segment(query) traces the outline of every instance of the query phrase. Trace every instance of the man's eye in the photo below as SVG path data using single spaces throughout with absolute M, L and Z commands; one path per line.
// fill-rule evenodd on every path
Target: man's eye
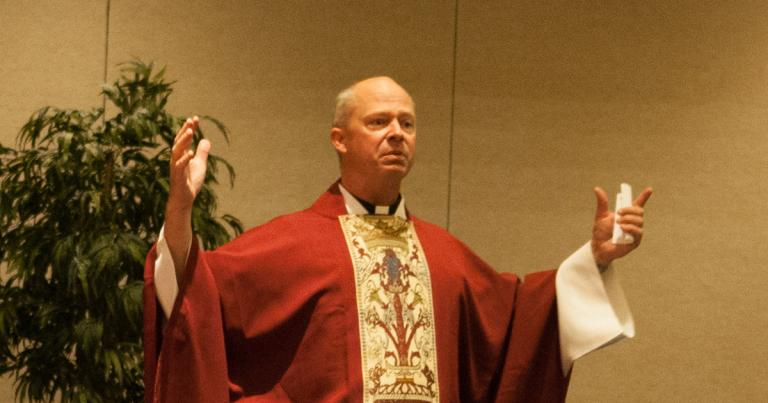
M 378 119 L 374 119 L 371 121 L 371 125 L 374 126 L 378 127 L 385 126 L 387 123 L 386 119 L 382 118 L 376 118 Z

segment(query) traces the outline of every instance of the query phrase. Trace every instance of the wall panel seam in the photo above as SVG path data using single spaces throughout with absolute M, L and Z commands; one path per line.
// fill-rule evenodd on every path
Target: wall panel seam
M 454 23 L 453 42 L 451 96 L 450 126 L 449 133 L 448 167 L 446 211 L 446 230 L 450 231 L 451 227 L 451 208 L 452 192 L 453 170 L 453 154 L 454 138 L 455 116 L 456 84 L 457 67 L 458 29 L 458 24 L 459 0 L 455 0 L 454 5 Z

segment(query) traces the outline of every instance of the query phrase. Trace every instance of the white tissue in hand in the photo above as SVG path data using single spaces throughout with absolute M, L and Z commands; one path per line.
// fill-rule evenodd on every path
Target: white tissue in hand
M 625 207 L 630 207 L 632 204 L 632 192 L 630 184 L 622 183 L 620 186 L 620 191 L 616 196 L 615 212 Z M 616 213 L 614 219 L 614 223 L 612 241 L 615 244 L 631 244 L 634 240 L 633 236 L 624 232 L 619 225 L 618 221 L 619 217 L 618 213 Z

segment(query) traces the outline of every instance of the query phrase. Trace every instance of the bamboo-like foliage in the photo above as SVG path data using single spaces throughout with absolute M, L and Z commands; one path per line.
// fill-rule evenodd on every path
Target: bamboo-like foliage
M 162 225 L 169 186 L 169 151 L 175 134 L 185 119 L 164 111 L 174 83 L 165 81 L 164 70 L 153 72 L 153 65 L 136 61 L 123 65 L 120 78 L 101 91 L 116 108 L 114 116 L 105 119 L 103 107 L 87 111 L 44 108 L 33 114 L 18 135 L 17 150 L 0 146 L 0 260 L 6 272 L 0 279 L 0 374 L 13 374 L 17 401 L 45 401 L 110 402 L 139 401 L 143 398 L 142 317 L 143 262 Z M 217 183 L 218 168 L 225 167 L 232 182 L 234 169 L 222 159 L 211 154 L 205 184 L 195 203 L 192 226 L 206 248 L 216 247 L 242 231 L 240 221 L 230 215 L 215 217 L 216 198 L 210 185 Z M 213 117 L 201 117 L 212 122 L 227 140 L 227 129 Z M 197 131 L 195 143 L 204 135 Z

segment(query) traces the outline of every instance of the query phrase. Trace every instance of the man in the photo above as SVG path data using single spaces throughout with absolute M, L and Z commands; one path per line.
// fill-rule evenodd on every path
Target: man
M 307 210 L 278 218 L 245 234 L 215 251 L 203 252 L 192 242 L 191 207 L 202 185 L 210 142 L 202 140 L 195 151 L 189 150 L 197 119 L 188 119 L 177 135 L 171 157 L 171 186 L 163 235 L 147 260 L 145 296 L 145 378 L 148 401 L 367 401 L 564 401 L 571 361 L 588 352 L 633 333 L 632 322 L 620 289 L 612 276 L 611 262 L 635 249 L 642 239 L 643 207 L 652 190 L 643 191 L 632 206 L 619 211 L 621 228 L 635 238 L 631 245 L 616 245 L 611 242 L 613 219 L 604 190 L 596 188 L 597 208 L 592 241 L 565 261 L 558 272 L 534 273 L 521 282 L 511 274 L 498 274 L 448 233 L 405 212 L 399 186 L 413 165 L 416 142 L 415 105 L 407 92 L 390 78 L 378 77 L 361 81 L 339 94 L 331 139 L 340 159 L 341 178 Z M 169 318 L 164 330 L 159 324 L 161 314 Z

